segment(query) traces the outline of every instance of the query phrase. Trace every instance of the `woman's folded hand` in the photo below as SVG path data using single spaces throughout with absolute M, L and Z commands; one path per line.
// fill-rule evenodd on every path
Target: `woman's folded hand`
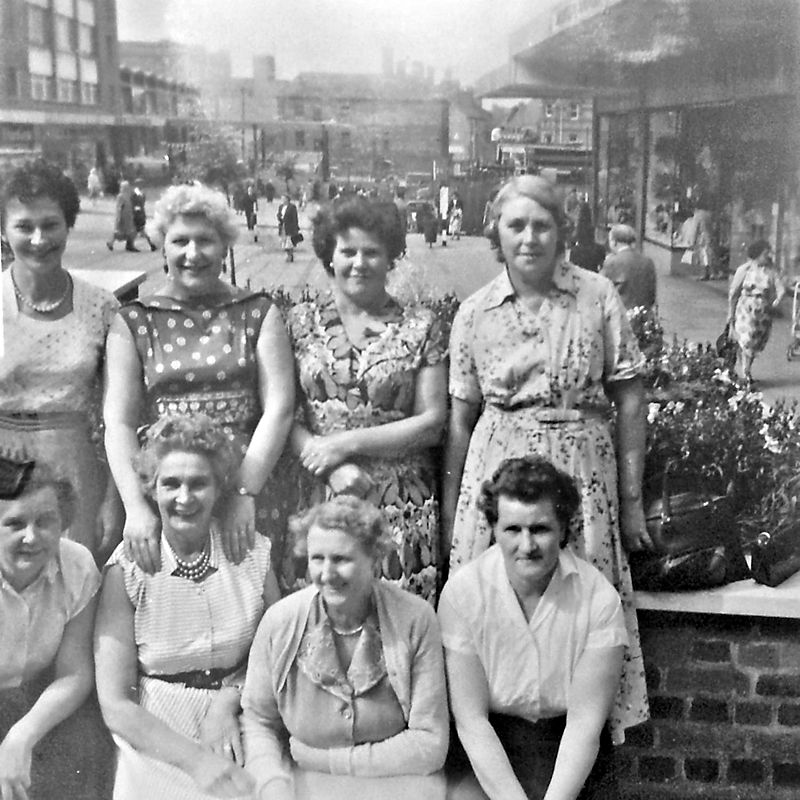
M 0 745 L 0 796 L 5 800 L 6 796 L 15 800 L 27 800 L 28 796 L 27 792 L 31 784 L 30 770 L 31 772 L 32 749 L 25 743 L 15 738 L 13 728 Z
M 234 798 L 252 794 L 255 788 L 255 781 L 246 771 L 231 760 L 212 752 L 205 755 L 195 760 L 191 772 L 191 776 L 199 788 L 204 792 L 222 798 Z
M 346 445 L 347 432 L 339 432 L 321 436 L 312 436 L 305 444 L 300 454 L 300 459 L 305 469 L 315 475 L 320 476 L 341 464 L 351 455 Z
M 236 697 L 235 703 L 216 698 L 200 727 L 200 741 L 205 747 L 223 757 L 234 761 L 240 765 L 244 763 L 244 758 L 238 714 L 239 707 L 238 692 L 232 690 Z

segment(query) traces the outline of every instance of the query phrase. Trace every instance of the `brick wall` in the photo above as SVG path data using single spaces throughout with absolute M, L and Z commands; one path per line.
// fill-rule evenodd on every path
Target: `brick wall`
M 617 749 L 625 800 L 664 800 L 678 798 L 709 798 L 713 800 L 786 800 L 800 797 L 800 620 L 642 611 L 638 612 L 651 708 L 651 721 L 628 732 L 627 744 Z

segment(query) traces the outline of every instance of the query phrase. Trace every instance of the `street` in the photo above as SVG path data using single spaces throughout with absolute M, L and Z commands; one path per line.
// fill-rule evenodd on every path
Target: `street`
M 449 238 L 446 248 L 439 242 L 429 249 L 421 234 L 408 234 L 408 255 L 399 261 L 390 282 L 400 294 L 445 294 L 451 292 L 463 299 L 496 275 L 501 268 L 487 242 L 483 237 L 463 237 L 458 241 Z M 300 215 L 306 239 L 296 250 L 294 262 L 288 263 L 279 247 L 276 218 L 277 203 L 269 204 L 263 198 L 259 200 L 258 243 L 254 243 L 242 216 L 240 238 L 234 250 L 236 284 L 271 290 L 279 287 L 294 293 L 307 286 L 318 290 L 326 287 L 329 279 L 313 253 L 307 219 Z M 723 329 L 727 312 L 727 282 L 697 282 L 692 279 L 660 275 L 658 281 L 659 312 L 668 342 L 674 337 L 696 343 L 714 341 Z M 143 239 L 138 240 L 139 253 L 125 252 L 123 244 L 118 242 L 114 253 L 108 253 L 105 243 L 113 224 L 113 200 L 102 197 L 95 207 L 82 197 L 82 210 L 68 244 L 64 265 L 90 269 L 141 269 L 149 274 L 141 293 L 151 292 L 164 281 L 161 253 L 152 253 Z M 765 351 L 756 358 L 753 373 L 766 400 L 771 401 L 782 397 L 800 400 L 800 359 L 787 362 L 786 351 L 791 339 L 792 296 L 789 291 L 781 304 L 781 314 L 774 322 L 772 334 Z M 157 195 L 153 192 L 147 205 L 150 209 Z

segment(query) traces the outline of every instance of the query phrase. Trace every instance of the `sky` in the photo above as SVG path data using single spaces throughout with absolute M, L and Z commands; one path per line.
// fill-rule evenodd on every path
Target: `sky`
M 438 80 L 448 67 L 464 86 L 508 61 L 507 34 L 556 0 L 117 0 L 119 39 L 155 41 L 166 38 L 182 42 L 203 44 L 212 51 L 230 50 L 234 75 L 250 75 L 253 54 L 274 54 L 278 79 L 289 79 L 306 71 L 380 73 L 382 48 L 391 46 L 395 63 L 419 61 L 434 68 Z

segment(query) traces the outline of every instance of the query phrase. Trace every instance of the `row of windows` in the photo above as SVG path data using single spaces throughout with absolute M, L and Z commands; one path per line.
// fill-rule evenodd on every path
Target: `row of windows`
M 134 87 L 129 84 L 123 84 L 121 88 L 123 108 L 125 112 L 139 114 L 168 114 L 174 116 L 178 114 L 178 97 L 174 94 L 141 87 Z
M 57 79 L 51 76 L 30 75 L 30 96 L 32 100 L 89 105 L 97 105 L 99 100 L 98 86 L 95 84 L 60 78 Z M 9 96 L 18 97 L 22 94 L 20 84 L 19 74 L 16 70 L 10 69 L 7 76 L 7 88 Z
M 545 117 L 551 118 L 556 115 L 556 111 L 561 109 L 562 107 L 553 102 L 545 102 L 544 109 Z M 575 102 L 569 104 L 568 109 L 567 109 L 569 118 L 573 120 L 578 120 L 580 117 L 581 108 L 579 103 L 573 103 Z
M 93 55 L 96 49 L 95 40 L 95 30 L 94 26 L 58 13 L 53 14 L 49 10 L 33 5 L 28 5 L 28 42 L 32 45 L 55 49 L 61 52 L 78 52 L 84 55 Z

